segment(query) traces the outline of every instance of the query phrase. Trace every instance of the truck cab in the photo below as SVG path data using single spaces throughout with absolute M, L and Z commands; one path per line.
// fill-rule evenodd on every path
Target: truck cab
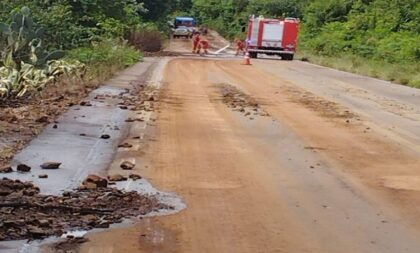
M 174 27 L 175 29 L 181 26 L 182 27 L 187 27 L 192 28 L 196 27 L 197 23 L 195 19 L 191 17 L 176 17 L 174 21 Z

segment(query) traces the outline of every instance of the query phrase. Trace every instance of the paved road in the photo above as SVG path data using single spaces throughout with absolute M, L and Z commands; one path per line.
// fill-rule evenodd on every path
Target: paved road
M 267 59 L 254 60 L 252 66 L 241 65 L 241 61 L 222 57 L 196 57 L 146 61 L 124 72 L 93 93 L 90 99 L 94 101 L 95 94 L 117 94 L 130 87 L 132 82 L 151 83 L 161 90 L 155 112 L 144 114 L 146 121 L 128 125 L 126 120 L 133 112 L 120 111 L 117 101 L 110 99 L 104 105 L 93 103 L 94 107 L 71 110 L 61 117 L 59 129 L 48 128 L 15 158 L 15 162 L 28 162 L 35 166 L 52 157 L 64 162 L 61 172 L 51 172 L 49 182 L 38 181 L 44 192 L 57 193 L 75 186 L 89 173 L 111 174 L 116 172 L 122 159 L 136 161 L 136 172 L 140 173 L 157 189 L 167 192 L 174 192 L 183 198 L 187 208 L 174 215 L 142 219 L 135 226 L 116 228 L 89 235 L 90 241 L 82 245 L 80 253 L 162 252 L 187 253 L 277 253 L 281 252 L 346 253 L 362 252 L 371 253 L 419 252 L 420 244 L 420 91 L 301 62 L 284 62 Z M 226 105 L 226 87 L 235 88 L 247 106 L 245 112 Z M 111 141 L 98 143 L 98 136 L 105 131 L 111 131 L 110 127 L 122 131 L 113 133 Z M 189 41 L 179 41 L 170 45 L 173 50 L 189 52 Z M 122 141 L 133 143 L 132 149 L 115 149 Z M 258 103 L 265 116 L 255 115 L 252 105 Z M 0 244 L 0 251 L 8 252 L 19 247 Z M 35 180 L 40 171 L 36 169 L 25 177 Z M 81 138 L 80 131 L 90 132 L 94 137 Z M 25 175 L 16 174 L 18 178 L 24 179 Z M 126 188 L 131 189 L 134 185 L 126 184 Z
M 91 242 L 82 247 L 82 252 L 153 252 L 211 253 L 300 252 L 374 253 L 417 252 L 420 247 L 420 166 L 419 137 L 420 115 L 419 91 L 300 62 L 284 62 L 269 60 L 256 60 L 253 66 L 243 66 L 239 60 L 175 59 L 167 65 L 160 102 L 157 131 L 141 157 L 150 165 L 140 171 L 159 189 L 176 192 L 183 197 L 188 208 L 176 215 L 146 219 L 134 227 L 108 231 L 90 235 Z M 223 101 L 221 87 L 229 84 L 255 99 L 270 116 L 245 115 L 228 107 Z

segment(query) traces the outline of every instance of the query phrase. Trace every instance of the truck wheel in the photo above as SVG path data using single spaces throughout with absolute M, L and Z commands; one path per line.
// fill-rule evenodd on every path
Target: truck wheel
M 281 54 L 282 60 L 292 61 L 294 57 L 294 55 L 292 54 L 283 54 L 282 56 Z
M 252 52 L 248 55 L 250 55 L 250 58 L 256 59 L 258 57 L 258 53 L 254 52 Z
M 293 60 L 293 55 L 287 54 L 282 54 L 278 55 L 282 58 L 280 59 L 283 60 L 289 61 Z

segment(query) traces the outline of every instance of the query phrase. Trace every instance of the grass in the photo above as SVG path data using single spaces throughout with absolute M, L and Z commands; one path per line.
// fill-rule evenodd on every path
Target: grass
M 123 41 L 113 40 L 106 40 L 89 47 L 79 48 L 69 51 L 67 57 L 68 59 L 81 61 L 83 63 L 87 65 L 87 75 L 89 79 L 98 79 L 101 81 L 105 80 L 112 76 L 115 72 L 135 64 L 142 59 L 142 53 Z
M 374 60 L 352 55 L 347 55 L 336 57 L 322 56 L 307 52 L 298 52 L 298 59 L 320 65 L 333 68 L 344 71 L 381 79 L 393 82 L 398 84 L 405 85 L 417 88 L 420 88 L 420 62 L 403 64 L 397 63 L 390 63 L 382 61 Z

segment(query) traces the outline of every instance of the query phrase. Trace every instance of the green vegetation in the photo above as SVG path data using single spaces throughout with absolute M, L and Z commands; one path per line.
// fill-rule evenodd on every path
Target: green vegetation
M 176 15 L 191 15 L 197 17 L 199 22 L 217 30 L 223 35 L 229 38 L 239 37 L 244 39 L 249 16 L 252 14 L 270 17 L 296 17 L 302 20 L 299 54 L 309 61 L 348 71 L 369 75 L 413 86 L 420 86 L 420 2 L 416 0 L 260 0 L 256 1 L 244 0 L 41 0 L 1 0 L 0 5 L 0 29 L 0 41 L 2 77 L 3 83 L 8 83 L 6 92 L 6 84 L 1 84 L 3 96 L 22 94 L 20 89 L 11 92 L 10 72 L 12 68 L 20 72 L 22 65 L 32 65 L 34 70 L 45 70 L 49 63 L 62 57 L 64 52 L 68 53 L 65 60 L 79 61 L 85 64 L 92 75 L 103 75 L 102 71 L 109 73 L 134 63 L 142 57 L 138 51 L 160 51 L 168 31 L 167 19 Z M 26 5 L 32 12 L 22 35 L 13 24 L 23 25 L 16 21 L 17 16 Z M 9 44 L 9 37 L 15 42 Z
M 66 58 L 72 61 L 76 60 L 81 62 L 87 66 L 89 66 L 86 77 L 89 81 L 100 77 L 102 81 L 117 71 L 137 63 L 142 57 L 141 52 L 126 44 L 128 42 L 122 42 L 118 40 L 107 39 L 99 43 L 94 43 L 90 46 L 78 48 L 68 51 Z
M 9 19 L 9 13 L 13 13 L 20 10 L 24 6 L 29 7 L 33 13 L 33 17 L 40 27 L 45 28 L 45 38 L 47 42 L 47 47 L 62 49 L 70 49 L 90 44 L 93 41 L 99 41 L 104 37 L 115 37 L 122 36 L 126 29 L 137 24 L 142 20 L 138 13 L 144 11 L 141 3 L 138 3 L 134 0 L 91 0 L 87 1 L 81 0 L 47 0 L 43 1 L 31 0 L 2 0 L 0 3 L 0 22 Z
M 43 47 L 43 29 L 39 28 L 35 30 L 36 25 L 33 21 L 30 15 L 30 10 L 25 6 L 20 12 L 16 12 L 11 18 L 11 24 L 0 23 L 0 98 L 19 97 L 23 96 L 28 91 L 38 91 L 43 89 L 46 85 L 57 82 L 63 74 L 70 75 L 82 76 L 84 72 L 84 66 L 76 61 L 72 65 L 66 61 L 57 61 L 65 55 L 62 51 L 47 52 Z
M 153 51 L 158 51 L 162 49 L 167 29 L 167 17 L 170 13 L 188 10 L 193 3 L 189 0 L 41 0 L 1 0 L 0 8 L 0 99 L 22 97 L 29 91 L 40 91 L 47 86 L 61 81 L 63 74 L 66 78 L 81 77 L 90 77 L 86 81 L 105 78 L 116 71 L 138 62 L 143 54 L 138 50 Z
M 253 14 L 271 17 L 296 17 L 302 19 L 302 27 L 300 39 L 300 54 L 310 61 L 328 66 L 381 78 L 413 86 L 420 86 L 420 2 L 416 0 L 261 0 L 257 1 L 237 0 L 194 0 L 192 11 L 201 21 L 229 38 L 245 36 L 243 29 L 246 25 L 249 15 Z

